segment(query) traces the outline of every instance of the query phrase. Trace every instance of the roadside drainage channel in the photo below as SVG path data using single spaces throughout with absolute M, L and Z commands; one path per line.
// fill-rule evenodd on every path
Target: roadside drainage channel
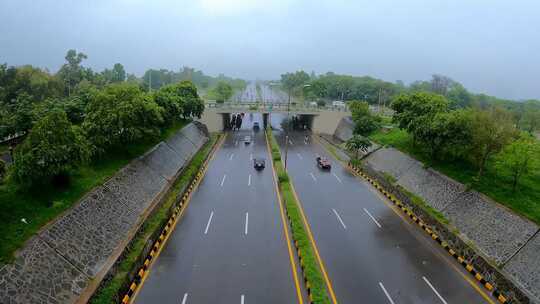
M 455 250 L 451 248 L 449 244 L 443 240 L 426 224 L 417 216 L 404 204 L 393 195 L 384 189 L 377 181 L 366 174 L 362 169 L 355 167 L 349 162 L 348 167 L 358 176 L 360 176 L 365 179 L 404 213 L 414 222 L 419 226 L 435 241 L 447 252 L 463 266 L 468 272 L 472 274 L 477 281 L 481 283 L 483 287 L 487 290 L 501 303 L 511 303 L 509 299 L 491 283 L 486 280 L 474 267 L 474 266 L 468 263 L 463 256 L 459 255 Z

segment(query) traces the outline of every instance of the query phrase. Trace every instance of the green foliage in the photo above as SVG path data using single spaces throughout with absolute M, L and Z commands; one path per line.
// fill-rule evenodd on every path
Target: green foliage
M 367 136 L 380 127 L 381 121 L 380 117 L 373 115 L 369 109 L 369 106 L 367 102 L 353 101 L 348 104 L 350 110 L 352 114 L 352 118 L 355 123 L 354 133 L 359 134 L 363 136 Z
M 217 98 L 217 102 L 223 103 L 224 102 L 229 100 L 233 94 L 233 90 L 231 86 L 227 83 L 223 81 L 220 81 L 213 90 Z
M 30 134 L 23 144 L 17 148 L 15 152 L 12 176 L 19 184 L 26 186 L 32 186 L 38 184 L 46 184 L 52 178 L 63 174 L 67 174 L 70 170 L 90 159 L 91 152 L 88 144 L 78 128 L 73 127 L 67 118 L 66 113 L 59 111 L 53 111 L 38 121 Z
M 471 156 L 474 163 L 478 169 L 478 178 L 482 176 L 487 163 L 493 155 L 502 150 L 517 135 L 517 131 L 514 126 L 511 115 L 509 112 L 501 108 L 496 107 L 487 110 L 475 111 L 473 116 L 472 125 L 472 137 Z
M 303 86 L 310 80 L 310 76 L 304 71 L 301 70 L 294 73 L 286 73 L 281 75 L 281 83 L 283 88 L 291 95 L 299 95 L 299 93 L 303 92 Z
M 504 147 L 500 153 L 496 157 L 495 168 L 508 172 L 512 178 L 512 190 L 515 191 L 521 177 L 539 166 L 540 162 L 540 143 L 528 134 L 521 134 L 517 140 Z
M 1 184 L 4 177 L 6 173 L 6 165 L 3 160 L 0 159 L 0 184 Z
M 470 162 L 467 158 L 457 158 L 455 159 L 449 159 L 443 162 L 437 162 L 432 164 L 433 168 L 454 179 L 476 190 L 485 194 L 493 199 L 535 222 L 540 224 L 540 182 L 540 168 L 533 166 L 532 165 L 528 173 L 524 173 L 519 179 L 519 186 L 515 191 L 512 189 L 513 177 L 510 170 L 501 168 L 497 169 L 493 161 L 487 161 L 484 177 L 480 180 L 476 179 L 478 171 Z M 412 136 L 405 131 L 396 128 L 388 132 L 379 131 L 374 133 L 369 137 L 374 141 L 383 145 L 390 145 L 404 152 L 425 163 L 430 161 L 429 155 L 419 146 L 414 144 Z M 498 160 L 501 158 L 497 157 L 493 160 Z
M 278 179 L 279 183 L 285 183 L 289 181 L 289 177 L 287 173 L 283 171 L 282 171 L 278 173 Z
M 82 125 L 90 141 L 98 152 L 102 153 L 111 147 L 132 142 L 159 135 L 159 128 L 163 123 L 162 113 L 163 109 L 156 104 L 149 96 L 144 93 L 136 86 L 128 84 L 114 84 L 106 87 L 103 91 L 99 92 L 93 100 L 88 104 L 86 116 Z
M 371 146 L 372 145 L 368 138 L 358 135 L 353 135 L 345 144 L 347 149 L 355 153 L 355 159 L 358 159 L 358 155 L 359 151 L 366 153 Z
M 151 79 L 151 88 L 154 90 L 158 89 L 163 86 L 176 83 L 182 81 L 190 81 L 197 87 L 205 90 L 216 86 L 218 82 L 222 81 L 228 83 L 235 90 L 243 90 L 246 86 L 246 81 L 225 76 L 226 75 L 221 74 L 216 77 L 205 75 L 202 71 L 187 67 L 183 67 L 180 71 L 176 72 L 165 69 L 156 70 L 152 69 L 146 71 L 142 79 L 142 86 L 148 90 Z
M 274 161 L 273 165 L 277 172 L 278 176 L 278 185 L 290 222 L 293 239 L 298 243 L 299 249 L 302 255 L 304 266 L 304 273 L 311 287 L 311 291 L 313 298 L 313 303 L 329 304 L 330 302 L 327 292 L 326 286 L 317 260 L 301 216 L 300 209 L 300 204 L 293 193 L 292 185 L 291 184 L 280 159 Z M 270 146 L 273 154 L 276 150 L 279 154 L 279 147 L 277 142 L 271 131 L 267 131 Z
M 181 116 L 188 118 L 194 116 L 200 117 L 204 108 L 203 102 L 199 97 L 196 87 L 190 81 L 183 81 L 179 83 L 162 87 L 154 95 L 154 99 L 156 103 L 164 109 L 163 115 L 167 123 L 176 120 Z
M 52 185 L 22 190 L 13 180 L 7 179 L 5 183 L 0 185 L 0 226 L 0 264 L 6 263 L 12 259 L 13 252 L 22 246 L 27 239 L 35 234 L 44 225 L 69 208 L 91 189 L 103 183 L 111 176 L 133 159 L 143 154 L 160 141 L 165 140 L 184 126 L 187 122 L 183 121 L 174 124 L 157 138 L 152 138 L 148 141 L 144 141 L 113 148 L 97 160 L 91 163 L 82 165 L 71 171 L 69 188 Z M 25 218 L 29 224 L 22 223 L 20 218 Z

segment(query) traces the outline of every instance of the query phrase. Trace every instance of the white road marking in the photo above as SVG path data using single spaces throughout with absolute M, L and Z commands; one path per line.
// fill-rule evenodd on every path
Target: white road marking
M 235 146 L 239 145 L 238 144 L 238 140 L 235 141 Z
M 395 304 L 394 302 L 387 291 L 384 286 L 380 281 L 379 284 L 379 285 L 385 294 L 387 298 L 391 304 Z
M 342 183 L 341 179 L 334 173 L 332 173 L 336 179 L 337 179 L 339 183 Z
M 447 302 L 445 300 L 434 287 L 427 278 L 423 276 L 423 279 L 426 283 L 438 297 L 441 301 L 442 303 L 447 304 Z
M 381 224 L 375 219 L 367 209 L 363 208 L 364 210 L 367 214 L 375 223 L 379 228 L 382 228 Z
M 249 216 L 248 212 L 246 212 L 245 221 L 245 232 L 246 236 L 248 234 L 248 230 Z
M 241 295 L 241 304 L 244 304 L 245 296 L 243 295 Z
M 302 154 L 297 153 L 297 156 L 301 159 L 302 159 L 304 158 L 300 155 Z
M 310 172 L 310 175 L 314 181 L 318 181 L 317 180 L 313 173 Z
M 253 154 L 250 154 L 250 160 L 253 160 Z
M 289 141 L 290 145 L 294 145 L 292 140 L 290 138 Z
M 227 176 L 225 173 L 224 175 L 221 182 L 220 186 L 223 187 L 225 180 Z
M 204 234 L 207 234 L 208 232 L 209 227 L 212 219 L 213 217 L 214 212 L 212 211 L 209 218 L 208 222 L 205 229 Z
M 182 304 L 186 304 L 187 299 L 188 295 L 188 293 L 185 293 L 183 297 Z
M 345 224 L 340 216 L 335 209 L 332 209 L 334 213 L 340 222 L 344 229 L 348 229 L 347 228 Z
M 232 160 L 234 156 L 234 154 L 233 152 L 230 156 L 229 160 Z
M 248 179 L 248 186 L 252 185 L 251 184 L 251 174 L 249 174 Z

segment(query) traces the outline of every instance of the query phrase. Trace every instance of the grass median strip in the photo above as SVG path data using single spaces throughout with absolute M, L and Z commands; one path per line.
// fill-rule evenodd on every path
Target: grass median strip
M 120 293 L 121 289 L 128 280 L 129 274 L 140 257 L 143 250 L 147 244 L 148 239 L 156 230 L 160 228 L 169 217 L 172 206 L 176 204 L 178 196 L 199 171 L 219 138 L 220 137 L 216 134 L 211 136 L 209 140 L 202 149 L 198 151 L 176 181 L 171 189 L 162 205 L 145 221 L 140 231 L 132 242 L 123 260 L 118 264 L 116 272 L 111 279 L 102 286 L 91 299 L 90 303 L 95 304 L 118 303 L 122 300 Z
M 267 131 L 267 135 L 272 155 L 273 165 L 276 171 L 278 181 L 278 185 L 281 195 L 290 223 L 292 234 L 299 258 L 304 278 L 311 303 L 331 303 L 322 273 L 318 263 L 311 243 L 304 225 L 299 207 L 299 203 L 296 199 L 288 176 L 281 161 L 280 151 L 276 140 L 271 131 Z

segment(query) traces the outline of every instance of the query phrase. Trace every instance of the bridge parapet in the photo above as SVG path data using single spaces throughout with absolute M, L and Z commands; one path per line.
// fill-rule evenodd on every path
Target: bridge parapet
M 301 114 L 310 114 L 315 115 L 325 111 L 340 112 L 350 113 L 348 107 L 326 106 L 315 106 L 302 104 L 292 103 L 290 105 L 287 103 L 267 103 L 245 102 L 237 102 L 219 103 L 211 101 L 205 102 L 205 108 L 212 109 L 220 113 L 243 112 L 253 112 L 268 113 L 277 112 L 281 113 L 290 111 L 291 112 Z

